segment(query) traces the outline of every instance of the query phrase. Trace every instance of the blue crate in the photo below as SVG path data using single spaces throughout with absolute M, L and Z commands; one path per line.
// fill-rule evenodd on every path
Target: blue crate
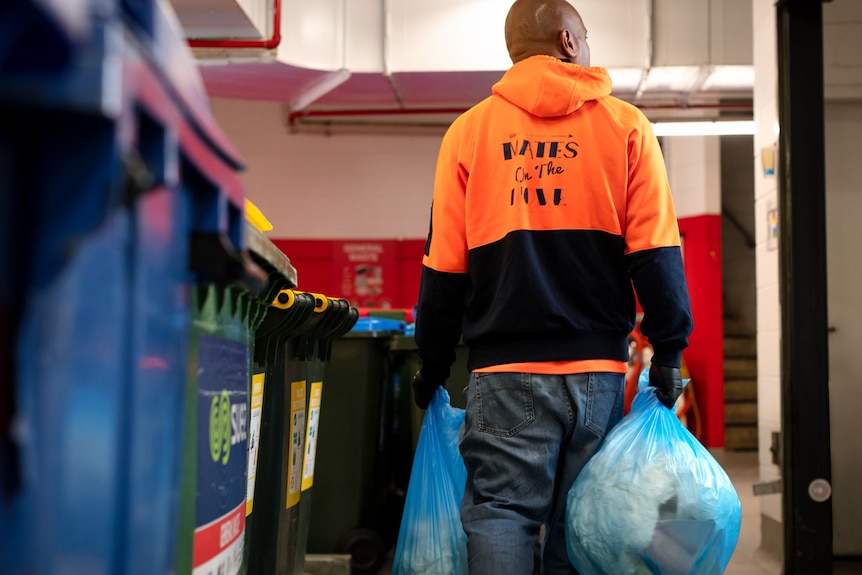
M 154 35 L 157 6 L 155 0 L 120 0 L 123 16 L 127 26 L 139 34 L 146 41 L 152 41 Z
M 59 71 L 33 67 L 31 62 L 16 60 L 12 68 L 21 72 L 0 78 L 0 336 L 16 340 L 14 388 L 0 386 L 1 399 L 16 406 L 15 436 L 0 438 L 3 489 L 0 510 L 0 564 L 8 575 L 33 572 L 140 573 L 167 573 L 175 570 L 186 375 L 191 317 L 190 291 L 199 277 L 189 269 L 193 237 L 215 237 L 237 279 L 246 274 L 243 189 L 224 151 L 213 146 L 178 105 L 177 92 L 128 39 L 129 33 L 109 19 L 91 24 L 87 41 L 69 50 L 69 67 Z M 140 73 L 134 83 L 88 84 L 107 57 Z M 104 89 L 120 90 L 114 103 L 125 101 L 131 105 L 104 108 Z
M 32 0 L 19 0 L 3 3 L 0 12 L 0 101 L 10 105 L 56 109 L 115 116 L 120 112 L 121 77 L 111 73 L 119 70 L 114 64 L 122 49 L 122 29 L 113 0 Z
M 28 0 L 30 1 L 4 2 L 0 4 L 0 71 L 7 73 L 21 69 L 62 70 L 68 63 L 68 58 L 73 47 L 88 35 L 90 20 L 90 0 Z
M 15 526 L 13 539 L 0 538 L 0 562 L 9 573 L 41 572 L 134 573 L 169 572 L 174 566 L 181 448 L 177 440 L 181 428 L 189 321 L 189 292 L 188 250 L 190 201 L 168 177 L 160 187 L 133 195 L 113 123 L 103 118 L 44 113 L 41 124 L 35 113 L 28 123 L 34 142 L 15 149 L 16 177 L 8 178 L 4 203 L 14 204 L 16 238 L 0 243 L 13 285 L 4 282 L 2 306 L 21 304 L 15 373 L 20 474 L 11 506 L 2 508 L 2 524 Z M 171 154 L 157 143 L 177 140 L 151 127 L 143 130 L 138 152 L 157 178 L 159 162 Z M 11 249 L 21 252 L 14 260 L 5 258 Z

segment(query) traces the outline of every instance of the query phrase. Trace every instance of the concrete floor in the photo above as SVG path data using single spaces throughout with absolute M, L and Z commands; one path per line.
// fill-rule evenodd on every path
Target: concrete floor
M 783 568 L 780 561 L 760 550 L 760 506 L 753 492 L 753 486 L 758 480 L 758 464 L 756 452 L 726 452 L 718 449 L 714 454 L 734 483 L 742 505 L 742 524 L 738 544 L 724 575 L 783 575 Z M 322 558 L 309 557 L 307 563 L 307 572 L 311 574 L 328 575 L 349 575 L 348 556 Z M 832 575 L 862 575 L 862 561 L 836 561 Z M 379 575 L 390 575 L 390 566 L 387 564 Z
M 753 492 L 753 485 L 759 480 L 758 457 L 757 452 L 727 452 L 720 450 L 712 452 L 732 480 L 739 496 L 742 508 L 742 521 L 740 535 L 735 551 L 724 575 L 781 575 L 783 571 L 781 562 L 772 556 L 760 551 L 760 506 Z
M 757 452 L 726 452 L 722 451 L 713 452 L 716 458 L 727 472 L 734 484 L 742 504 L 742 522 L 739 541 L 724 575 L 783 575 L 783 566 L 779 560 L 760 551 L 760 507 L 756 498 L 753 494 L 753 484 L 759 481 Z M 835 560 L 833 575 L 862 575 L 862 561 Z

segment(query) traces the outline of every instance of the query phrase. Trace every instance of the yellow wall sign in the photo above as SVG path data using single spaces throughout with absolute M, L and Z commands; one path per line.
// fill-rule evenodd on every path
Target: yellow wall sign
M 306 381 L 291 382 L 290 388 L 291 392 L 290 401 L 290 437 L 286 501 L 286 508 L 290 508 L 299 503 L 301 490 L 301 482 L 304 438 L 303 431 L 305 427 L 306 413 Z
M 317 435 L 321 405 L 322 393 L 322 382 L 314 382 L 311 386 L 309 404 L 309 415 L 306 433 L 304 462 L 303 466 L 301 487 L 303 491 L 309 489 L 313 484 L 314 467 L 315 463 L 317 440 Z
M 246 516 L 251 515 L 253 508 L 253 504 L 257 462 L 262 412 L 265 375 L 264 373 L 252 374 L 251 408 L 250 417 L 248 452 L 247 494 L 246 501 Z

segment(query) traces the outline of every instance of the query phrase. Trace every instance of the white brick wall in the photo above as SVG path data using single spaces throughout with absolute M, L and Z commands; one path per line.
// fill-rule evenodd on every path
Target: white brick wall
M 215 117 L 246 162 L 248 168 L 241 176 L 249 197 L 273 224 L 272 237 L 315 239 L 375 238 L 423 238 L 427 235 L 436 159 L 442 135 L 341 135 L 291 134 L 286 125 L 284 110 L 280 104 L 213 99 L 211 103 Z
M 862 553 L 862 540 L 858 527 L 862 519 L 862 470 L 862 436 L 857 432 L 859 415 L 862 410 L 862 388 L 860 384 L 859 343 L 862 338 L 862 301 L 859 296 L 862 291 L 862 268 L 859 247 L 862 243 L 862 227 L 858 224 L 862 211 L 862 184 L 858 176 L 858 135 L 862 129 L 862 101 L 827 102 L 825 117 L 826 143 L 826 168 L 828 324 L 836 329 L 828 336 L 830 360 L 829 369 L 830 416 L 832 443 L 832 476 L 833 490 L 834 546 L 836 554 L 855 555 Z
M 247 164 L 247 169 L 241 176 L 249 197 L 275 226 L 270 236 L 310 239 L 367 238 L 422 238 L 427 235 L 436 159 L 443 132 L 424 135 L 291 134 L 287 126 L 283 107 L 276 103 L 213 99 L 211 105 L 214 115 Z M 720 212 L 721 188 L 719 137 L 665 137 L 664 146 L 669 163 L 669 175 L 679 218 Z
M 716 136 L 687 137 L 667 137 L 663 139 L 663 150 L 668 168 L 668 176 L 673 194 L 677 216 L 682 218 L 707 214 L 721 214 L 721 178 L 720 155 L 720 138 Z
M 777 100 L 776 33 L 775 5 L 773 0 L 752 0 L 755 74 L 754 105 L 757 128 L 754 147 L 755 155 L 755 210 L 757 290 L 759 455 L 761 466 L 761 479 L 767 481 L 780 476 L 780 470 L 771 463 L 772 455 L 769 450 L 772 431 L 780 431 L 780 355 L 775 348 L 779 343 L 781 326 L 779 300 L 778 251 L 767 250 L 767 210 L 778 203 L 777 176 L 764 176 L 760 154 L 763 147 L 773 146 L 777 139 L 778 104 Z M 762 514 L 781 522 L 782 515 L 780 494 L 759 497 Z

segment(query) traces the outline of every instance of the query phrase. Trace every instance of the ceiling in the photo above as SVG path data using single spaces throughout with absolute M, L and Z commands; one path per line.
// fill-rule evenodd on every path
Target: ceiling
M 175 12 L 187 36 L 191 38 L 217 38 L 228 37 L 254 39 L 260 37 L 260 32 L 254 21 L 238 3 L 237 0 L 183 0 L 172 3 Z
M 399 71 L 357 71 L 342 67 L 326 69 L 292 64 L 277 43 L 285 41 L 262 28 L 285 30 L 284 20 L 294 15 L 278 11 L 280 0 L 256 0 L 270 3 L 271 26 L 255 26 L 244 0 L 171 0 L 187 37 L 196 39 L 193 51 L 210 97 L 279 102 L 286 104 L 286 120 L 295 127 L 317 124 L 448 124 L 457 114 L 489 95 L 491 87 L 503 74 L 505 70 Z M 683 65 L 641 66 L 609 66 L 615 95 L 640 107 L 653 120 L 688 119 L 751 118 L 752 112 L 753 66 L 744 63 L 740 65 L 688 64 Z M 231 44 L 238 39 L 252 40 L 239 47 Z M 227 42 L 211 38 L 231 38 Z

